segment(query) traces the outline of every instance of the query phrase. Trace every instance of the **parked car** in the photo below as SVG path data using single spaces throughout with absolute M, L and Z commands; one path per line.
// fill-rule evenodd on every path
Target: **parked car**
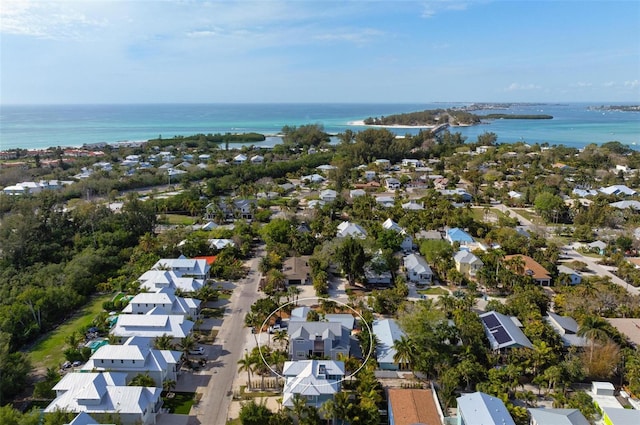
M 62 364 L 61 368 L 63 369 L 67 369 L 72 367 L 72 363 L 70 361 L 66 361 Z
M 77 367 L 81 365 L 82 363 L 83 362 L 77 360 L 73 362 L 72 365 L 73 367 Z
M 204 348 L 200 346 L 193 350 L 191 350 L 190 349 L 189 354 L 194 355 L 201 355 L 205 354 Z

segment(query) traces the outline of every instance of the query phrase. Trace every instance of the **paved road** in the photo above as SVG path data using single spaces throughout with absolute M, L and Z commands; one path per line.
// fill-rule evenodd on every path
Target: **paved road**
M 225 425 L 229 408 L 233 397 L 233 382 L 238 369 L 237 362 L 241 357 L 245 341 L 250 334 L 249 329 L 244 327 L 244 319 L 251 306 L 259 297 L 258 287 L 259 283 L 259 277 L 258 266 L 260 258 L 264 255 L 264 246 L 255 251 L 255 257 L 245 263 L 250 270 L 248 277 L 238 282 L 229 303 L 213 349 L 210 357 L 213 361 L 214 367 L 202 373 L 212 374 L 206 388 L 198 388 L 198 392 L 203 392 L 203 397 L 199 404 L 191 413 L 195 412 L 199 423 L 209 425 Z
M 629 284 L 624 280 L 616 276 L 603 266 L 597 263 L 598 259 L 582 255 L 581 253 L 569 248 L 568 245 L 564 247 L 566 253 L 565 255 L 571 259 L 569 260 L 575 260 L 583 262 L 587 264 L 590 270 L 596 273 L 597 275 L 611 278 L 611 281 L 627 290 L 631 295 L 640 295 L 640 288 L 637 288 Z

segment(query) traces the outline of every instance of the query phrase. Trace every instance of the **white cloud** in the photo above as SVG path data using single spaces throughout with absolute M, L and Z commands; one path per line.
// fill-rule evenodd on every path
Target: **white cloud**
M 323 41 L 340 41 L 349 42 L 357 44 L 364 44 L 372 41 L 384 35 L 384 32 L 372 29 L 364 28 L 366 29 L 350 30 L 339 30 L 331 33 L 319 34 L 313 36 L 313 39 Z
M 73 7 L 86 5 L 88 3 L 66 2 L 56 2 L 25 0 L 3 0 L 0 10 L 0 33 L 31 36 L 36 38 L 55 39 L 77 38 L 88 29 L 98 27 L 104 27 L 107 23 L 106 19 L 98 19 L 90 17 L 85 12 Z
M 541 86 L 532 84 L 511 83 L 506 89 L 508 91 L 519 91 L 534 90 L 538 90 L 542 88 Z
M 624 83 L 625 87 L 636 88 L 640 87 L 640 81 L 638 80 L 634 80 L 630 81 L 625 81 Z
M 422 3 L 422 10 L 421 17 L 426 18 L 430 18 L 440 13 L 447 11 L 465 11 L 468 7 L 469 3 L 464 1 L 450 0 L 436 0 L 432 1 L 427 1 Z
M 615 82 L 611 81 L 607 82 L 606 82 L 602 85 L 605 87 L 613 87 L 617 84 Z
M 592 87 L 593 85 L 592 83 L 588 82 L 578 82 L 574 84 L 571 86 L 578 87 L 582 87 L 580 88 L 588 87 Z

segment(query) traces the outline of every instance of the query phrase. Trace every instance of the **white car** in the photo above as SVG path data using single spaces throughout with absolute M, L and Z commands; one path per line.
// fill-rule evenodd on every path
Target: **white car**
M 204 348 L 200 346 L 193 350 L 189 351 L 189 354 L 194 355 L 202 355 L 205 353 Z

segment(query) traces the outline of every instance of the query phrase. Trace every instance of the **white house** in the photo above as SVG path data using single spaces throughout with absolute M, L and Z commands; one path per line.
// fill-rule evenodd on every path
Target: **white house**
M 416 159 L 408 159 L 404 158 L 406 159 L 402 159 L 402 166 L 405 167 L 412 167 L 417 168 L 422 166 L 422 162 L 420 160 Z
M 319 195 L 319 198 L 325 202 L 329 203 L 335 201 L 337 197 L 337 192 L 334 190 L 330 189 L 326 189 L 322 191 L 321 191 Z
M 345 222 L 340 223 L 337 228 L 337 232 L 336 236 L 340 238 L 351 237 L 359 239 L 365 239 L 367 236 L 367 232 L 360 226 L 358 224 L 352 223 L 348 221 L 343 221 Z
M 362 189 L 352 189 L 354 190 L 350 190 L 349 195 L 350 193 L 350 198 L 353 199 L 357 197 L 365 196 L 366 195 L 366 191 Z
M 207 279 L 209 275 L 210 266 L 205 259 L 190 259 L 183 256 L 177 258 L 167 259 L 160 259 L 150 268 L 153 270 L 168 270 L 174 272 L 175 275 L 179 277 L 192 277 L 198 279 Z
M 404 333 L 393 319 L 380 319 L 378 320 L 374 320 L 372 326 L 372 332 L 377 338 L 378 342 L 376 346 L 376 357 L 379 368 L 385 370 L 398 370 L 403 368 L 408 365 L 399 365 L 394 359 L 396 352 L 394 345 L 396 341 L 400 340 Z
M 82 372 L 104 372 L 108 371 L 126 373 L 128 382 L 139 374 L 147 374 L 154 379 L 155 385 L 161 388 L 165 380 L 177 381 L 178 366 L 182 353 L 178 351 L 152 349 L 148 347 L 125 343 L 124 345 L 105 345 L 99 348 L 81 368 Z
M 248 159 L 246 155 L 243 154 L 239 154 L 234 157 L 232 162 L 237 165 L 245 163 L 247 160 Z
M 147 338 L 155 338 L 160 336 L 167 335 L 175 339 L 181 339 L 189 335 L 194 326 L 194 322 L 188 320 L 182 315 L 153 314 L 153 310 L 144 315 L 124 314 L 118 316 L 117 321 L 110 333 L 118 337 L 128 337 L 137 336 Z
M 64 411 L 78 413 L 83 412 L 96 415 L 101 414 L 117 414 L 124 425 L 135 424 L 149 425 L 156 423 L 156 416 L 162 405 L 161 397 L 162 388 L 153 387 L 125 386 L 126 374 L 110 372 L 103 373 L 71 373 L 64 376 L 53 388 L 57 396 L 44 410 L 45 414 L 57 411 Z
M 163 288 L 156 292 L 146 292 L 140 293 L 134 296 L 126 307 L 122 311 L 123 313 L 134 314 L 146 314 L 154 309 L 158 312 L 166 314 L 183 315 L 187 315 L 193 317 L 197 317 L 201 301 L 193 298 L 176 297 L 174 288 Z
M 413 238 L 407 234 L 405 230 L 396 223 L 390 218 L 389 218 L 383 222 L 382 227 L 387 230 L 391 230 L 404 236 L 400 246 L 403 251 L 411 251 L 413 248 Z
M 390 160 L 386 159 L 378 159 L 374 161 L 375 165 L 381 168 L 381 169 L 385 169 L 385 170 L 390 168 L 391 164 Z
M 466 394 L 457 398 L 457 403 L 458 425 L 515 425 L 515 423 L 501 399 L 481 392 L 474 392 L 476 393 Z
M 256 155 L 251 157 L 250 162 L 254 164 L 262 164 L 264 161 L 264 157 L 260 155 Z
M 380 197 L 376 197 L 376 202 L 386 208 L 394 207 L 395 203 L 395 199 L 393 197 L 389 196 L 378 196 Z
M 586 337 L 581 337 L 577 335 L 579 327 L 576 321 L 572 318 L 568 316 L 561 316 L 552 312 L 548 312 L 548 316 L 545 319 L 560 337 L 565 347 L 571 346 L 584 347 L 588 345 L 588 341 Z
M 138 279 L 141 289 L 144 290 L 155 292 L 163 288 L 170 288 L 188 293 L 197 291 L 204 286 L 204 280 L 191 277 L 180 277 L 174 271 L 160 270 L 149 270 L 141 275 Z
M 602 187 L 598 190 L 602 193 L 608 195 L 613 195 L 632 196 L 636 194 L 636 191 L 630 188 L 625 185 L 613 185 L 606 187 Z
M 321 183 L 325 181 L 326 179 L 322 176 L 318 174 L 313 174 L 309 175 L 306 175 L 301 177 L 301 181 L 307 183 Z
M 283 372 L 285 379 L 285 383 L 283 391 L 282 405 L 286 407 L 293 407 L 294 399 L 296 395 L 302 396 L 306 401 L 307 405 L 319 408 L 328 400 L 333 399 L 334 395 L 341 390 L 341 383 L 345 375 L 344 362 L 340 361 L 322 360 L 303 360 L 301 361 L 288 361 L 284 363 Z
M 557 269 L 558 269 L 559 276 L 560 275 L 565 275 L 569 278 L 569 283 L 572 285 L 580 284 L 582 279 L 582 274 L 578 271 L 572 269 L 568 267 L 563 265 L 559 265 Z
M 430 267 L 424 258 L 416 254 L 410 254 L 404 258 L 404 267 L 409 281 L 418 284 L 432 284 L 433 273 Z
M 402 204 L 402 209 L 407 210 L 424 210 L 424 205 L 421 203 L 419 203 L 414 200 L 409 200 L 411 201 Z
M 391 177 L 390 177 L 385 180 L 385 186 L 386 186 L 388 190 L 396 190 L 401 188 L 401 183 L 398 179 Z

